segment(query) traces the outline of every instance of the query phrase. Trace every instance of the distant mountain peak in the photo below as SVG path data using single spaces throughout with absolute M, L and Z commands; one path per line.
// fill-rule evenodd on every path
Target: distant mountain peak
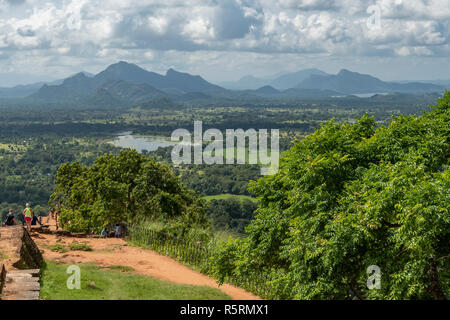
M 65 81 L 69 79 L 80 79 L 87 78 L 86 74 L 84 72 L 81 72 L 77 73 L 69 77 L 64 80 Z
M 63 84 L 71 86 L 75 85 L 78 86 L 90 86 L 90 81 L 91 83 L 92 78 L 87 77 L 83 72 L 79 72 L 79 73 L 65 79 L 64 78 Z
M 180 72 L 172 68 L 169 68 L 166 72 L 166 77 L 170 78 L 175 77 L 194 77 L 199 79 L 201 78 L 202 80 L 202 77 L 198 75 L 192 75 L 188 73 Z
M 257 93 L 264 94 L 279 94 L 280 92 L 281 91 L 277 90 L 271 86 L 270 85 L 266 85 L 254 91 Z
M 106 70 L 119 69 L 125 70 L 128 69 L 137 69 L 135 68 L 141 69 L 143 69 L 134 64 L 126 62 L 127 61 L 119 61 L 119 62 L 112 64 L 109 66 L 108 66 Z
M 181 75 L 186 74 L 181 72 L 174 70 L 176 69 L 170 68 L 166 71 L 166 76 L 170 76 Z
M 270 82 L 271 86 L 279 90 L 285 90 L 289 88 L 293 88 L 306 79 L 311 76 L 316 75 L 320 76 L 324 76 L 328 75 L 328 74 L 318 69 L 314 68 L 306 69 L 282 75 L 275 79 Z
M 357 72 L 353 72 L 347 69 L 341 69 L 337 75 L 353 74 L 358 74 Z

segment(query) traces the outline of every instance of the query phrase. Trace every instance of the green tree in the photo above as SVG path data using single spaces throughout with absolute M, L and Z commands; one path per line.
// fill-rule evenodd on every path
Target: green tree
M 144 156 L 133 150 L 124 150 L 118 156 L 106 155 L 99 157 L 92 166 L 85 166 L 79 163 L 69 163 L 61 166 L 58 171 L 56 179 L 56 187 L 49 203 L 55 207 L 58 203 L 61 213 L 61 225 L 69 230 L 86 232 L 91 230 L 100 231 L 104 226 L 120 222 L 137 222 L 145 220 L 156 220 L 175 225 L 178 232 L 182 235 L 188 233 L 191 228 L 200 226 L 204 229 L 208 229 L 209 225 L 204 208 L 204 201 L 193 192 L 189 190 L 182 184 L 169 167 Z
M 211 271 L 222 282 L 229 276 L 251 275 L 262 271 L 271 274 L 274 293 L 278 298 L 315 299 L 350 299 L 356 296 L 361 299 L 444 299 L 449 295 L 450 285 L 449 269 L 450 245 L 450 172 L 449 168 L 450 150 L 450 91 L 429 112 L 418 116 L 402 116 L 393 118 L 389 126 L 375 129 L 374 119 L 364 115 L 354 125 L 337 123 L 333 120 L 327 122 L 318 130 L 295 144 L 281 159 L 279 172 L 275 175 L 262 178 L 250 185 L 250 190 L 259 196 L 260 204 L 256 218 L 247 228 L 248 238 L 241 240 L 230 241 L 219 249 L 212 262 Z M 367 288 L 367 267 L 377 265 L 381 271 L 381 287 L 378 291 Z

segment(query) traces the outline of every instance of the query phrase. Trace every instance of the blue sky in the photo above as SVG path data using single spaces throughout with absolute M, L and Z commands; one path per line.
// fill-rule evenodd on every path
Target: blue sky
M 169 68 L 201 75 L 207 79 L 216 82 L 234 80 L 249 74 L 261 77 L 313 67 L 335 74 L 342 68 L 377 76 L 384 80 L 425 79 L 450 79 L 450 0 L 379 0 L 375 1 L 347 0 L 156 0 L 0 0 L 0 86 L 61 78 L 82 70 L 95 73 L 120 60 L 125 60 L 162 74 Z

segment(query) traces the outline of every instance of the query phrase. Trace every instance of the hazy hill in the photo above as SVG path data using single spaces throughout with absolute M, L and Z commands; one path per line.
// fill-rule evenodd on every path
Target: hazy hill
M 113 97 L 132 102 L 142 102 L 144 99 L 174 95 L 175 93 L 181 96 L 187 93 L 220 94 L 226 94 L 227 90 L 208 82 L 199 76 L 194 76 L 187 73 L 183 73 L 170 69 L 163 75 L 145 70 L 134 64 L 130 64 L 122 61 L 121 62 L 111 65 L 103 71 L 92 77 L 88 77 L 83 72 L 66 79 L 60 85 L 45 85 L 39 90 L 31 96 L 31 98 L 43 100 L 62 101 L 65 99 L 78 99 L 82 97 L 87 97 L 99 91 L 106 90 Z
M 243 77 L 237 81 L 231 81 L 219 83 L 222 86 L 228 89 L 233 90 L 255 90 L 262 87 L 267 85 L 270 81 L 269 79 L 263 79 L 259 78 L 249 75 Z
M 86 77 L 83 72 L 75 75 L 64 80 L 62 84 L 58 85 L 49 85 L 45 84 L 34 94 L 30 96 L 30 98 L 42 100 L 58 101 L 68 99 L 79 99 L 85 96 L 92 94 L 98 88 L 93 78 Z
M 103 71 L 94 76 L 94 79 L 98 87 L 107 81 L 112 80 L 122 80 L 133 83 L 144 84 L 149 84 L 156 88 L 164 87 L 165 77 L 157 73 L 152 72 L 145 70 L 134 64 L 132 64 L 122 61 L 118 62 L 109 66 Z
M 138 84 L 125 81 L 121 80 L 107 80 L 98 90 L 101 92 L 107 92 L 111 96 L 117 99 L 125 101 L 136 102 L 144 102 L 156 98 L 167 97 L 167 94 L 149 85 L 144 83 Z
M 322 76 L 327 76 L 328 74 L 318 69 L 312 68 L 310 69 L 306 69 L 296 72 L 287 74 L 280 76 L 269 83 L 273 87 L 280 90 L 284 90 L 296 87 L 300 83 L 306 79 L 313 75 Z
M 37 83 L 36 83 L 28 85 L 20 85 L 9 88 L 0 88 L 0 98 L 21 98 L 26 97 L 38 91 L 45 83 L 41 82 Z
M 312 68 L 310 69 L 306 69 L 291 73 L 288 73 L 280 75 L 275 78 L 271 79 L 270 78 L 266 79 L 258 78 L 250 75 L 243 77 L 239 80 L 234 82 L 225 82 L 221 83 L 225 88 L 233 90 L 255 90 L 262 87 L 270 86 L 278 90 L 285 90 L 296 86 L 307 78 L 312 75 L 328 75 L 328 74 L 318 69 Z
M 386 82 L 372 76 L 366 74 L 362 74 L 343 69 L 336 75 L 312 75 L 297 86 L 297 88 L 306 89 L 310 89 L 331 90 L 346 94 L 370 93 L 385 92 L 426 92 L 441 91 L 445 88 L 441 86 L 425 83 L 402 83 Z
M 278 90 L 277 90 L 271 86 L 267 86 L 269 85 L 265 86 L 264 86 L 258 89 L 253 91 L 253 93 L 267 95 L 274 95 L 282 93 Z
M 41 88 L 45 85 L 59 85 L 63 83 L 65 79 L 54 80 L 56 81 L 46 82 L 39 82 L 31 84 L 25 85 L 19 85 L 11 87 L 0 88 L 0 98 L 4 98 L 8 99 L 13 98 L 24 98 L 29 96 L 37 92 Z M 87 72 L 81 72 L 87 77 L 93 77 L 94 75 Z M 75 75 L 68 77 L 69 79 Z
M 136 65 L 122 61 L 111 65 L 96 75 L 81 72 L 65 79 L 45 84 L 37 84 L 6 89 L 0 87 L 0 98 L 19 98 L 27 97 L 27 101 L 40 104 L 53 103 L 64 105 L 71 104 L 94 105 L 99 107 L 118 106 L 131 106 L 163 98 L 169 99 L 176 103 L 201 101 L 205 102 L 216 101 L 257 101 L 277 99 L 318 98 L 367 93 L 389 93 L 393 92 L 408 93 L 419 93 L 442 92 L 445 88 L 435 84 L 416 82 L 407 83 L 393 82 L 386 82 L 372 76 L 349 71 L 344 69 L 334 76 L 317 69 L 307 69 L 296 72 L 281 75 L 272 80 L 264 80 L 270 83 L 252 89 L 231 91 L 210 83 L 201 77 L 169 69 L 164 75 L 146 70 Z M 259 79 L 251 76 L 241 79 L 252 85 L 260 84 Z
M 138 84 L 147 84 L 159 90 L 175 90 L 182 93 L 195 92 L 202 92 L 206 93 L 217 92 L 223 92 L 227 90 L 208 82 L 201 77 L 179 72 L 178 72 L 170 68 L 165 75 L 163 75 L 143 69 L 136 65 L 122 61 L 112 65 L 94 77 L 97 84 L 101 84 L 108 80 L 122 80 Z

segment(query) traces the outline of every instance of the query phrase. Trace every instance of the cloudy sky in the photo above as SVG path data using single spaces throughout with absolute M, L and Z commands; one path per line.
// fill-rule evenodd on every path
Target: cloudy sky
M 359 72 L 372 74 L 386 80 L 419 79 L 450 79 L 450 0 L 199 0 L 0 0 L 0 86 L 61 78 L 82 70 L 95 73 L 120 60 L 132 62 L 152 71 L 163 73 L 169 68 L 201 75 L 212 82 L 234 80 L 246 75 L 267 76 L 314 66 L 332 74 L 344 68 Z

